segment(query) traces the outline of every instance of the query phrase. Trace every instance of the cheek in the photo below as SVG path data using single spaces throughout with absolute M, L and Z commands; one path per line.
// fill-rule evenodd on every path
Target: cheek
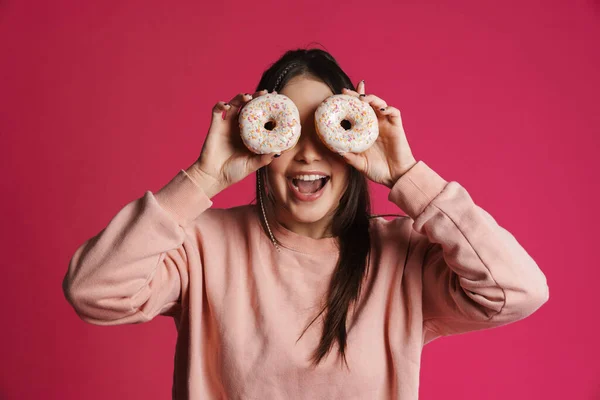
M 347 186 L 350 174 L 349 166 L 342 160 L 341 164 L 337 159 L 336 161 L 338 162 L 332 163 L 333 169 L 333 173 L 336 179 L 335 190 L 341 196 L 344 192 Z
M 272 168 L 272 163 L 267 171 L 267 180 L 268 178 L 270 188 L 273 190 L 273 193 L 278 200 L 282 200 L 282 195 L 283 197 L 287 188 L 287 181 L 282 171 L 280 171 L 276 168 Z
M 338 179 L 338 181 L 334 189 L 335 194 L 338 199 L 339 200 L 343 195 L 347 187 L 348 182 L 348 178 L 346 174 L 342 179 Z
M 286 189 L 287 185 L 287 181 L 285 175 L 285 171 L 289 168 L 290 164 L 293 159 L 294 155 L 291 151 L 281 153 L 283 154 L 279 157 L 274 159 L 267 167 L 267 176 L 274 190 L 279 191 Z
M 343 176 L 338 175 L 335 182 L 331 187 L 331 199 L 336 205 L 340 201 L 342 197 L 345 192 L 347 185 L 347 176 Z M 333 184 L 333 181 L 329 182 Z

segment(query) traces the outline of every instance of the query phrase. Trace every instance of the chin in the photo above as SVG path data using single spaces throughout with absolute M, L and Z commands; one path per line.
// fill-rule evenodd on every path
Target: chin
M 294 206 L 294 209 L 289 211 L 292 218 L 296 221 L 300 223 L 308 224 L 317 222 L 328 216 L 331 211 L 322 207 L 311 205 L 313 206 L 304 207 L 303 206 L 301 210 Z
M 292 218 L 297 222 L 305 224 L 315 223 L 332 217 L 335 212 L 336 205 L 339 204 L 339 200 L 332 189 L 331 185 L 327 184 L 323 187 L 321 196 L 315 200 L 311 201 L 304 201 L 297 198 L 293 195 L 294 188 L 289 183 L 287 187 L 287 192 L 285 196 L 287 201 L 287 210 L 291 218 Z

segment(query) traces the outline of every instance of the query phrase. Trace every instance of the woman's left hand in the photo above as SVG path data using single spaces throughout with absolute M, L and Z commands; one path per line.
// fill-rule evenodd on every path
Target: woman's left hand
M 400 110 L 387 105 L 385 101 L 372 94 L 365 95 L 364 80 L 357 85 L 357 92 L 345 88 L 342 93 L 354 96 L 369 104 L 374 110 L 378 118 L 379 136 L 373 145 L 362 153 L 345 153 L 341 154 L 347 163 L 363 173 L 371 180 L 391 188 L 399 178 L 417 163 L 409 146 L 402 124 Z

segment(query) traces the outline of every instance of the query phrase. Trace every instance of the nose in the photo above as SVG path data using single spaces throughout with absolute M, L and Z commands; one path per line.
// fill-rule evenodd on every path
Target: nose
M 327 150 L 325 146 L 318 137 L 313 128 L 302 132 L 299 140 L 295 147 L 296 147 L 295 160 L 309 164 L 323 159 Z

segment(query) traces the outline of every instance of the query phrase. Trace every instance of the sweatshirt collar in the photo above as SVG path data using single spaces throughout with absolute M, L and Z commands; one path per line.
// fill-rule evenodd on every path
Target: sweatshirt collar
M 338 240 L 336 237 L 328 237 L 317 239 L 298 234 L 284 227 L 274 219 L 270 217 L 269 221 L 269 225 L 273 234 L 276 239 L 282 246 L 295 251 L 308 254 L 323 254 L 325 253 L 337 255 L 339 253 Z

